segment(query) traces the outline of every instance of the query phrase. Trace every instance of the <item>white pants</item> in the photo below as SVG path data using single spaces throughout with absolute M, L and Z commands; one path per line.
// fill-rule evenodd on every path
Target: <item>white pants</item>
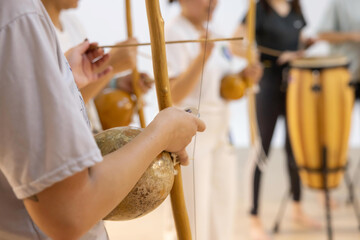
M 191 161 L 190 165 L 186 167 L 182 167 L 182 174 L 185 199 L 190 221 L 193 238 L 195 240 L 232 240 L 233 229 L 235 217 L 237 190 L 237 180 L 236 176 L 237 170 L 236 157 L 234 149 L 228 144 L 228 118 L 227 114 L 202 114 L 201 119 L 205 121 L 207 128 L 204 133 L 198 133 L 196 141 L 195 152 L 194 157 L 194 143 L 190 144 L 187 150 Z M 171 215 L 170 207 L 167 214 L 167 223 L 164 240 L 172 240 L 176 239 L 176 234 Z

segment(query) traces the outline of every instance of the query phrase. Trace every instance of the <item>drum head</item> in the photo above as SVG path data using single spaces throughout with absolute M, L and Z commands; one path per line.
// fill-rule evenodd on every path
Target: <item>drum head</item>
M 331 57 L 322 57 L 306 58 L 298 59 L 290 63 L 291 67 L 295 68 L 308 69 L 323 69 L 330 68 L 343 67 L 347 67 L 349 63 L 348 59 L 345 57 L 340 56 L 338 57 L 335 56 Z

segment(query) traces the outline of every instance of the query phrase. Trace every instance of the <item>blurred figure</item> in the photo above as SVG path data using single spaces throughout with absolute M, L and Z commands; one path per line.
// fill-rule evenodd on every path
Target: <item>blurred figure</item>
M 277 119 L 281 116 L 286 117 L 286 74 L 285 70 L 289 62 L 303 56 L 303 51 L 298 49 L 301 44 L 306 45 L 311 41 L 302 37 L 302 30 L 306 24 L 300 5 L 298 0 L 289 1 L 285 0 L 260 0 L 256 6 L 256 41 L 259 48 L 260 56 L 260 60 L 264 66 L 264 74 L 259 84 L 260 90 L 256 97 L 256 110 L 260 137 L 261 137 L 263 151 L 266 156 L 261 153 L 259 153 L 249 159 L 249 173 L 247 173 L 249 180 L 248 184 L 250 200 L 250 234 L 252 239 L 261 240 L 266 240 L 270 238 L 265 231 L 259 216 L 260 186 L 262 175 L 270 149 L 270 145 Z M 293 216 L 295 221 L 308 226 L 317 226 L 317 224 L 306 216 L 303 212 L 300 205 L 301 195 L 301 184 L 292 150 L 286 124 L 286 141 L 285 145 L 289 175 L 293 200 Z M 236 54 L 242 56 L 246 56 L 246 38 L 243 46 L 232 42 L 232 51 Z M 247 35 L 246 19 L 244 19 L 235 32 L 235 37 Z M 266 47 L 268 53 L 262 51 Z
M 331 45 L 330 55 L 337 55 L 346 56 L 350 62 L 350 71 L 352 76 L 352 80 L 356 85 L 356 98 L 360 98 L 360 16 L 358 12 L 360 9 L 360 1 L 356 0 L 333 0 L 324 15 L 324 17 L 318 29 L 318 36 L 320 40 L 328 41 Z
M 355 87 L 355 95 L 356 99 L 360 99 L 360 18 L 358 11 L 360 8 L 360 1 L 354 0 L 332 0 L 329 5 L 319 26 L 318 31 L 318 39 L 326 41 L 330 44 L 330 55 L 337 56 L 346 56 L 350 64 L 349 69 L 351 76 L 351 81 Z M 338 206 L 337 202 L 332 199 L 331 200 L 330 204 L 333 209 Z M 325 199 L 322 194 L 319 198 L 321 202 L 325 203 Z
M 135 47 L 130 47 L 128 48 L 113 48 L 109 53 L 110 57 L 107 63 L 104 67 L 111 66 L 112 68 L 112 74 L 102 78 L 95 82 L 88 84 L 77 83 L 86 104 L 87 111 L 92 127 L 93 132 L 96 133 L 102 131 L 102 128 L 96 108 L 92 99 L 113 79 L 114 75 L 124 71 L 132 69 L 136 63 L 136 56 L 137 52 Z M 56 31 L 62 50 L 65 52 L 72 47 L 82 42 L 87 36 L 82 25 L 75 15 L 65 10 L 75 8 L 77 8 L 79 0 L 42 0 L 45 7 L 55 27 Z M 127 75 L 113 80 L 112 86 L 133 94 L 131 73 Z M 140 87 L 145 94 L 151 86 L 151 81 L 145 73 L 141 73 L 139 82 Z M 129 43 L 136 43 L 136 39 L 129 39 L 121 43 L 131 44 Z
M 245 61 L 241 62 L 232 55 L 227 44 L 208 42 L 201 44 L 179 44 L 167 46 L 167 55 L 169 71 L 171 92 L 174 103 L 179 106 L 185 108 L 190 106 L 200 109 L 200 115 L 207 125 L 207 133 L 197 135 L 195 150 L 188 148 L 188 154 L 194 157 L 194 164 L 183 170 L 183 175 L 185 198 L 191 224 L 192 232 L 195 240 L 228 240 L 232 238 L 236 209 L 236 155 L 229 142 L 228 134 L 229 130 L 229 104 L 220 95 L 220 86 L 222 78 L 229 74 L 237 74 L 259 80 L 262 72 L 261 66 L 257 64 L 245 68 Z M 214 35 L 211 29 L 207 29 L 207 21 L 212 19 L 213 13 L 217 5 L 217 0 L 178 0 L 182 12 L 166 25 L 165 36 L 167 41 L 176 40 L 197 39 L 207 37 L 211 39 Z M 169 231 L 164 239 L 176 239 L 174 232 Z

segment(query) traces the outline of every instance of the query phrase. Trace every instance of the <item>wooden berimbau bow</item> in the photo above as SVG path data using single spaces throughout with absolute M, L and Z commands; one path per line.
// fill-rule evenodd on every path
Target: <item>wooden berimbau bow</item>
M 146 127 L 146 123 L 143 108 L 143 102 L 141 89 L 139 87 L 139 82 L 140 76 L 136 66 L 132 69 L 132 83 L 134 91 L 137 101 L 137 108 L 141 127 L 144 128 Z M 125 4 L 126 14 L 127 32 L 128 38 L 132 38 L 133 36 L 132 20 L 131 13 L 131 0 L 126 0 Z
M 256 109 L 256 104 L 255 87 L 252 79 L 248 79 L 250 86 L 247 93 L 248 97 L 249 121 L 250 129 L 251 141 L 252 147 L 259 143 L 260 138 L 258 129 Z M 249 0 L 249 9 L 246 21 L 247 25 L 247 35 L 248 39 L 247 54 L 247 58 L 249 65 L 254 64 L 254 56 L 253 49 L 255 41 L 255 32 L 256 10 L 256 4 L 255 0 Z
M 153 64 L 153 68 L 157 95 L 159 108 L 161 110 L 171 106 L 172 104 L 169 81 L 167 67 L 167 63 L 165 47 L 164 30 L 164 22 L 160 11 L 159 0 L 146 0 L 146 5 L 147 13 L 150 35 Z M 180 240 L 191 240 L 192 238 L 188 216 L 185 204 L 182 182 L 181 169 L 178 163 L 175 167 L 177 174 L 175 177 L 174 184 L 170 194 L 172 207 L 178 238 Z

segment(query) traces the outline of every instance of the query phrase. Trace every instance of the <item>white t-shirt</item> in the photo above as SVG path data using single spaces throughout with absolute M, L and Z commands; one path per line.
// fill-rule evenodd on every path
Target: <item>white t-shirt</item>
M 34 223 L 25 209 L 22 199 L 32 196 L 60 181 L 102 161 L 102 157 L 89 128 L 82 98 L 76 86 L 69 66 L 61 50 L 49 17 L 39 0 L 0 0 L 0 70 L 1 74 L 0 87 L 0 215 L 0 240 L 49 239 Z M 108 239 L 103 223 L 99 222 L 81 239 Z
M 84 41 L 87 35 L 79 20 L 70 9 L 66 11 L 62 11 L 59 17 L 63 29 L 61 31 L 55 27 L 56 32 L 61 48 L 64 52 L 77 45 Z M 102 127 L 94 101 L 91 99 L 86 106 L 87 113 L 91 124 L 92 131 L 97 133 L 102 131 Z
M 319 28 L 319 32 L 360 32 L 360 14 L 358 13 L 360 9 L 360 0 L 333 0 L 325 14 L 322 22 Z M 360 81 L 360 43 L 350 42 L 347 42 L 339 44 L 331 44 L 331 55 L 340 55 L 345 56 L 349 59 L 350 63 L 350 70 L 352 74 L 352 79 Z
M 60 45 L 64 52 L 65 52 L 69 49 L 79 44 L 84 41 L 87 37 L 86 31 L 85 30 L 80 22 L 72 10 L 64 10 L 66 11 L 61 11 L 59 18 L 62 26 L 62 30 L 55 28 L 56 32 Z
M 201 100 L 201 112 L 215 113 L 216 114 L 223 112 L 227 105 L 225 100 L 220 95 L 220 89 L 221 79 L 228 74 L 238 73 L 246 67 L 246 62 L 242 59 L 232 56 L 227 44 L 223 42 L 217 42 L 205 66 L 203 77 Z M 167 53 L 167 59 L 170 78 L 179 76 L 182 73 L 188 68 L 190 63 L 196 58 L 200 50 L 200 44 L 189 43 L 185 44 L 177 44 L 167 45 L 166 49 Z M 178 40 L 200 39 L 200 34 L 196 28 L 183 16 L 179 15 L 170 21 L 166 26 L 165 33 L 165 37 L 167 41 Z M 198 104 L 200 95 L 201 81 L 199 82 L 190 95 L 181 102 L 181 107 L 198 107 Z M 210 29 L 208 33 L 212 33 Z

